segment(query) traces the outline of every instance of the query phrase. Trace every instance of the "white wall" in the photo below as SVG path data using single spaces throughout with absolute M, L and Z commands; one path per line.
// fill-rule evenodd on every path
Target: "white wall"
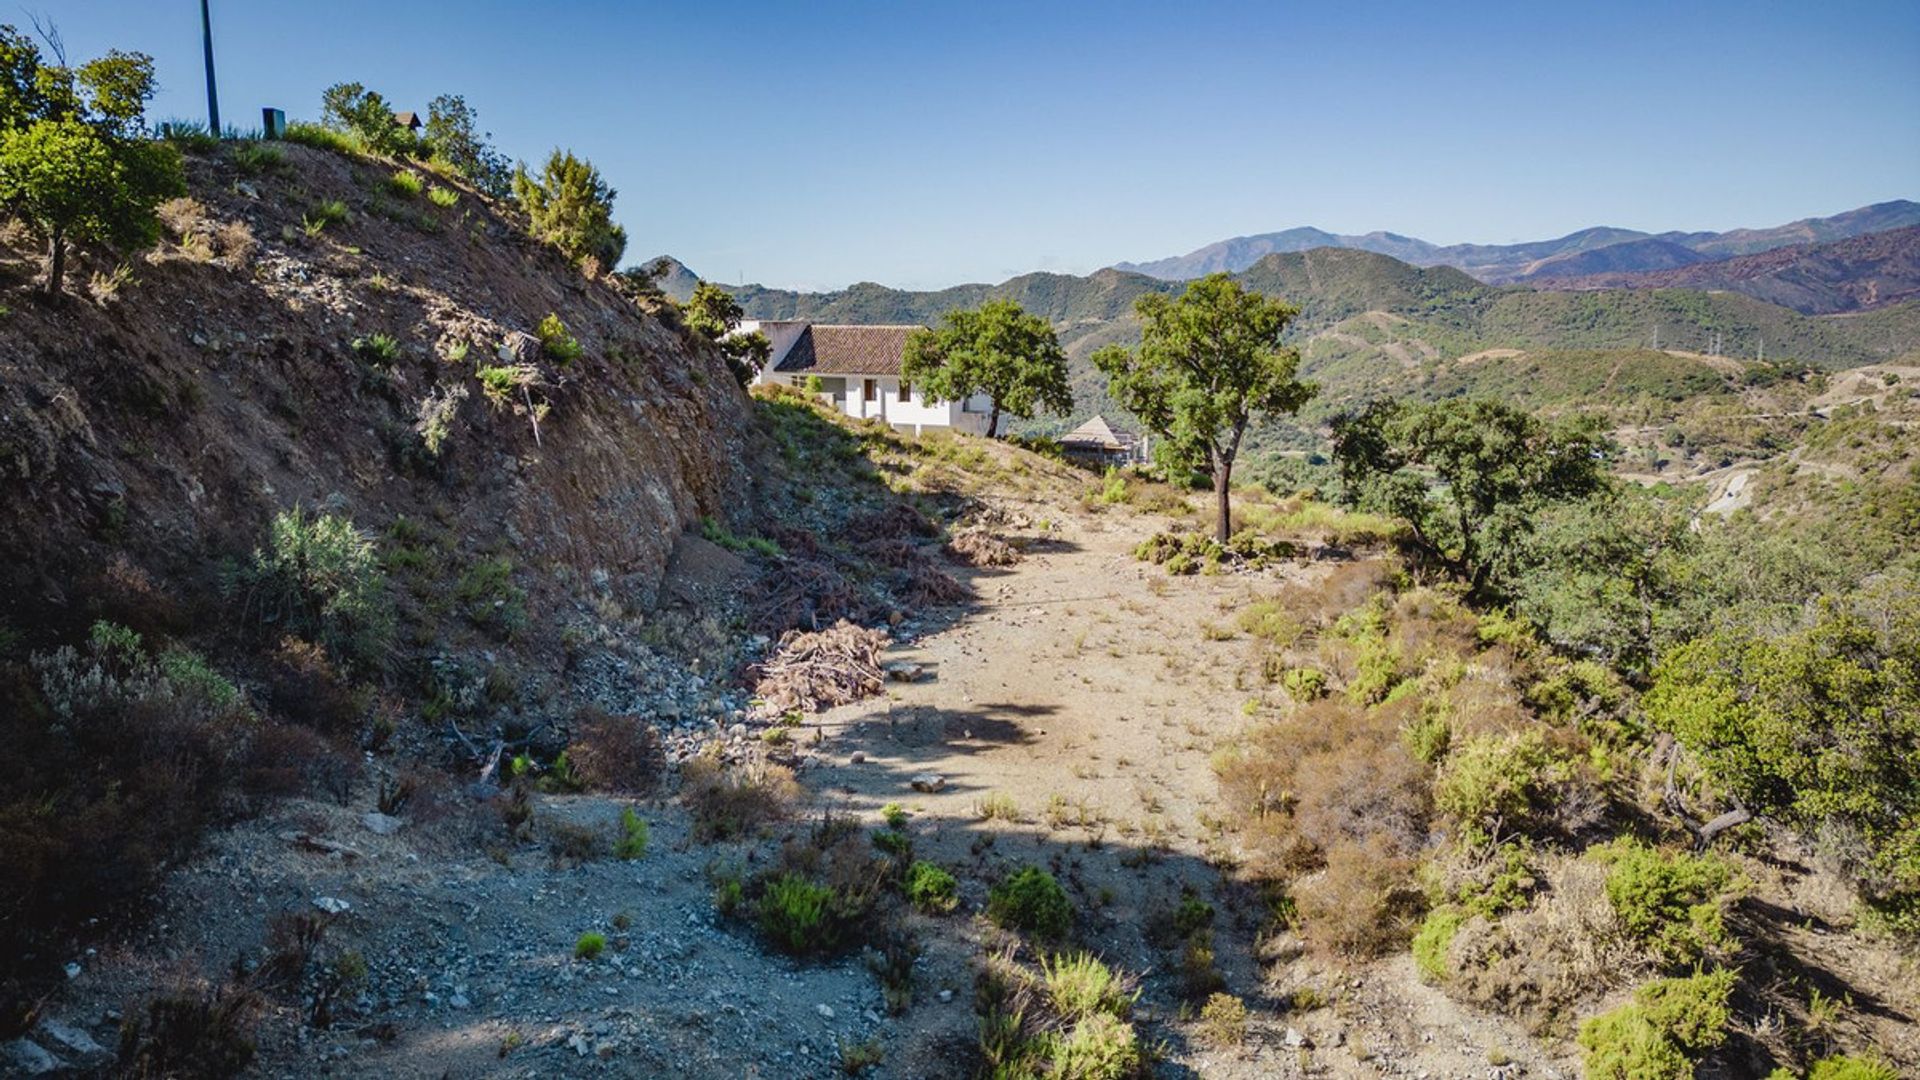
M 902 399 L 899 393 L 899 379 L 894 376 L 849 376 L 821 376 L 831 387 L 833 379 L 845 379 L 845 394 L 839 410 L 853 418 L 875 418 L 893 425 L 905 425 L 917 429 L 932 427 L 950 428 L 976 434 L 985 434 L 991 399 L 978 395 L 965 404 L 977 406 L 978 411 L 967 411 L 961 402 L 929 403 L 917 387 L 911 388 L 908 398 Z M 803 387 L 807 382 L 807 373 L 763 372 L 763 379 Z M 875 400 L 865 401 L 864 385 L 870 378 L 875 384 Z

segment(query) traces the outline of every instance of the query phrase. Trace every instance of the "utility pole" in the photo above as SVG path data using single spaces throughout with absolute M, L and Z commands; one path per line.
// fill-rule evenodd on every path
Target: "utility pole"
M 209 0 L 201 0 L 203 31 L 203 46 L 206 77 L 207 95 L 211 134 L 216 139 L 221 138 L 222 130 L 219 115 L 210 19 Z

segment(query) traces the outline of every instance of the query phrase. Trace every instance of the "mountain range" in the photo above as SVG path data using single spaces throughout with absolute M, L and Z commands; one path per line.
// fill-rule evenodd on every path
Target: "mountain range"
M 1589 227 L 1555 239 L 1500 245 L 1474 244 L 1439 245 L 1386 231 L 1347 236 L 1307 227 L 1222 240 L 1183 255 L 1136 263 L 1119 263 L 1113 268 L 1175 282 L 1215 272 L 1240 272 L 1268 254 L 1298 252 L 1325 247 L 1356 249 L 1386 255 L 1419 266 L 1452 265 L 1489 284 L 1523 282 L 1538 278 L 1565 278 L 1593 274 L 1668 270 L 1688 265 L 1759 253 L 1786 246 L 1830 242 L 1920 224 L 1920 202 L 1894 199 L 1823 218 L 1809 218 L 1774 227 L 1723 232 L 1671 232 L 1656 234 L 1615 227 Z

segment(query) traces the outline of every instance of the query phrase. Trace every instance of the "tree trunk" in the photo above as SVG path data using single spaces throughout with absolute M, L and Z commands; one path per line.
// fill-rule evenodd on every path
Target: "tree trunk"
M 1213 476 L 1217 515 L 1216 522 L 1216 539 L 1223 547 L 1230 540 L 1231 534 L 1230 505 L 1230 481 L 1233 463 L 1232 458 L 1216 456 L 1213 467 Z
M 990 411 L 989 426 L 986 437 L 993 438 L 997 437 L 998 427 L 1001 410 L 996 398 Z
M 51 298 L 62 294 L 66 252 L 66 243 L 63 230 L 54 229 L 50 241 L 50 270 L 45 293 Z

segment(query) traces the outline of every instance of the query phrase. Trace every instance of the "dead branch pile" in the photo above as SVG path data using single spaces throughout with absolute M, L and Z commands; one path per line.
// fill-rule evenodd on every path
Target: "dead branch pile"
M 921 537 L 930 538 L 938 534 L 938 527 L 917 509 L 903 502 L 894 503 L 875 511 L 856 516 L 847 522 L 845 536 L 854 543 L 884 539 Z
M 972 504 L 962 513 L 960 521 L 963 527 L 989 529 L 999 528 L 1024 529 L 1032 526 L 1032 519 L 1026 512 L 1012 509 L 997 503 L 980 501 Z
M 964 531 L 955 536 L 945 547 L 947 555 L 958 563 L 976 568 L 1010 566 L 1022 561 L 1022 553 L 1010 543 L 982 529 Z
M 776 714 L 794 710 L 813 712 L 880 694 L 884 677 L 878 658 L 890 639 L 884 630 L 864 628 L 843 620 L 824 631 L 812 632 L 791 631 L 783 635 L 769 659 L 757 667 L 756 696 L 764 702 L 763 711 Z
M 793 629 L 818 630 L 839 620 L 860 617 L 867 613 L 867 605 L 854 585 L 838 570 L 825 562 L 789 559 L 765 572 L 757 584 L 751 607 L 752 625 L 756 632 L 774 636 Z
M 968 586 L 927 562 L 913 567 L 905 587 L 898 595 L 910 607 L 940 606 L 958 603 L 972 598 L 974 594 Z
M 904 538 L 884 538 L 862 542 L 856 546 L 862 554 L 879 564 L 895 568 L 909 567 L 923 561 L 924 557 L 919 547 L 914 541 Z

